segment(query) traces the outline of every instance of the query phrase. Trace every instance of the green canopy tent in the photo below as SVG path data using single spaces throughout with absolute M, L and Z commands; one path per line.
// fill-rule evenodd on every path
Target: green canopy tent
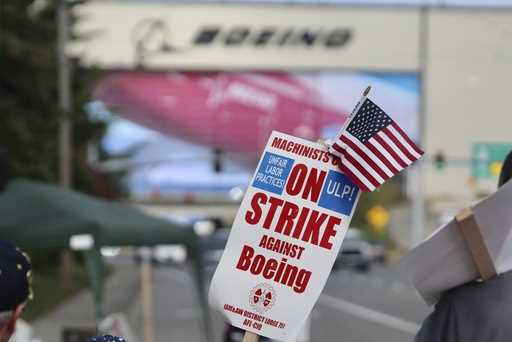
M 94 248 L 85 253 L 87 265 L 90 272 L 92 286 L 98 319 L 102 317 L 102 276 L 103 272 L 101 255 L 99 251 L 102 246 L 152 246 L 158 244 L 182 244 L 186 246 L 193 263 L 197 282 L 198 296 L 203 312 L 203 322 L 207 340 L 211 340 L 211 327 L 204 287 L 204 281 L 197 238 L 190 225 L 173 223 L 149 216 L 130 206 L 95 198 L 51 185 L 32 181 L 18 179 L 10 182 L 0 196 L 0 239 L 8 240 L 23 248 L 69 248 L 71 236 L 88 234 L 94 238 Z

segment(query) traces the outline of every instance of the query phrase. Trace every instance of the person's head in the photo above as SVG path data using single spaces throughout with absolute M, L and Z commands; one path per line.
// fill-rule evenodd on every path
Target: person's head
M 7 342 L 14 332 L 17 320 L 21 314 L 25 305 L 31 294 L 30 282 L 31 270 L 31 264 L 29 259 L 25 253 L 10 243 L 0 239 L 0 342 Z
M 512 178 L 512 150 L 505 159 L 502 168 L 498 184 L 498 187 L 504 186 L 503 185 Z
M 87 342 L 126 342 L 126 340 L 120 337 L 109 335 L 106 335 L 102 336 L 98 336 L 90 338 Z

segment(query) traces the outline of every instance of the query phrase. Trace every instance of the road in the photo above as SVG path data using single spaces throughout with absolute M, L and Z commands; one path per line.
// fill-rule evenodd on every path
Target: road
M 311 315 L 309 341 L 378 342 L 401 342 L 411 341 L 420 323 L 430 310 L 422 301 L 413 289 L 403 282 L 395 266 L 376 266 L 368 273 L 360 273 L 344 270 L 333 273 L 329 279 L 324 290 Z M 167 267 L 153 268 L 153 303 L 155 342 L 204 342 L 201 326 L 200 313 L 195 288 L 187 268 Z M 139 269 L 133 262 L 133 256 L 123 256 L 115 259 L 113 266 L 114 271 L 105 288 L 105 308 L 108 313 L 120 312 L 125 314 L 135 337 L 130 342 L 143 341 L 143 323 L 140 296 L 140 276 Z M 59 341 L 62 329 L 66 327 L 85 327 L 92 328 L 94 324 L 92 301 L 88 291 L 83 291 L 74 298 L 34 323 L 35 332 L 44 342 Z M 224 325 L 217 315 L 214 319 L 215 342 L 221 342 Z
M 411 341 L 421 322 L 429 312 L 429 308 L 425 305 L 415 291 L 400 279 L 396 267 L 387 266 L 375 268 L 368 274 L 363 274 L 346 271 L 333 274 L 330 278 L 313 312 L 311 336 L 311 341 L 340 340 L 346 342 L 373 341 L 388 341 L 399 342 Z
M 430 310 L 409 286 L 400 279 L 396 266 L 375 266 L 371 272 L 365 274 L 344 270 L 332 274 L 311 316 L 310 341 L 335 341 L 352 342 L 387 341 L 394 342 L 411 341 L 421 322 Z M 169 267 L 159 267 L 154 269 L 154 296 L 155 342 L 183 341 L 202 342 L 200 319 L 194 288 L 189 273 L 183 270 Z M 142 319 L 138 299 L 135 299 L 133 309 L 129 315 L 129 319 L 134 329 L 135 336 L 142 340 Z M 217 341 L 221 341 L 223 323 L 216 317 L 214 328 Z

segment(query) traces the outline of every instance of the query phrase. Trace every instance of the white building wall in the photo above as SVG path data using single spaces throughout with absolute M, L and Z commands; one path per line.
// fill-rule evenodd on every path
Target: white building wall
M 452 158 L 470 159 L 471 155 L 471 147 L 474 142 L 512 142 L 512 109 L 508 102 L 512 99 L 512 10 L 479 10 L 431 9 L 429 15 L 428 61 L 425 84 L 426 115 L 424 119 L 425 139 L 423 146 L 430 156 L 441 150 L 448 158 L 448 162 Z M 427 197 L 434 198 L 459 197 L 470 197 L 479 189 L 490 191 L 497 185 L 495 180 L 476 186 L 472 185 L 469 165 L 449 165 L 444 171 L 436 171 L 432 165 L 426 166 L 425 179 L 425 186 Z

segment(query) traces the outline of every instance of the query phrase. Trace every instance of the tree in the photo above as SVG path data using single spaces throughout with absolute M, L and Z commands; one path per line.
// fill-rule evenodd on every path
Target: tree
M 58 0 L 0 0 L 0 143 L 7 152 L 8 168 L 11 177 L 24 177 L 53 182 L 58 180 L 58 125 L 59 113 L 58 109 L 56 41 L 57 37 L 56 14 Z M 73 125 L 74 187 L 83 190 L 91 190 L 91 174 L 84 163 L 87 143 L 91 138 L 100 136 L 104 129 L 103 124 L 91 123 L 88 119 L 83 105 L 89 100 L 94 80 L 98 78 L 98 71 L 82 69 L 75 60 L 72 70 L 73 77 L 72 88 L 73 97 L 72 118 Z
M 19 177 L 54 182 L 58 181 L 59 137 L 58 83 L 56 46 L 57 36 L 56 11 L 60 0 L 0 0 L 0 149 L 6 151 L 8 178 L 15 178 Z M 72 91 L 73 97 L 71 115 L 73 130 L 73 188 L 93 193 L 96 175 L 88 167 L 86 162 L 87 142 L 102 135 L 104 124 L 90 123 L 84 105 L 89 100 L 93 83 L 98 77 L 98 71 L 81 68 L 75 59 L 72 64 Z M 53 250 L 30 251 L 34 256 L 35 265 L 43 273 L 48 272 L 45 267 L 54 267 L 60 255 L 69 262 L 61 263 L 61 280 L 69 279 L 68 265 L 71 259 L 68 254 Z M 70 282 L 64 280 L 64 288 L 70 289 Z M 70 32 L 76 20 L 72 16 Z

